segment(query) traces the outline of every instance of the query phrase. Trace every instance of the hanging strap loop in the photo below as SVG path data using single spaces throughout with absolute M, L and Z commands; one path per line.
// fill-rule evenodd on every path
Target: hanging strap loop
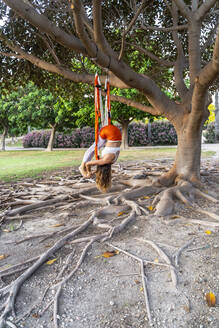
M 99 159 L 98 152 L 98 147 L 99 129 L 99 119 L 101 118 L 100 107 L 100 94 L 101 86 L 99 82 L 99 78 L 97 73 L 95 76 L 95 156 L 96 160 Z
M 103 111 L 103 107 L 101 93 L 101 85 L 100 80 L 98 74 L 96 74 L 95 77 L 95 158 L 99 160 L 98 149 L 99 129 L 100 121 L 101 123 L 101 127 L 111 124 L 111 114 L 110 93 L 110 87 L 109 78 L 108 75 L 105 81 L 105 90 L 106 94 L 105 101 L 105 112 Z

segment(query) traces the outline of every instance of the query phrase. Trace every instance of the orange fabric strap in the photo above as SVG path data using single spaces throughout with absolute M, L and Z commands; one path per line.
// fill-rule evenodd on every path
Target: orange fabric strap
M 111 122 L 111 110 L 110 95 L 110 88 L 109 79 L 107 79 L 107 101 L 108 117 L 108 123 L 110 126 Z
M 98 147 L 99 129 L 99 120 L 101 116 L 100 111 L 100 89 L 99 91 L 100 85 L 98 83 L 99 81 L 98 76 L 96 73 L 95 80 L 95 156 L 96 160 L 99 159 L 98 152 Z

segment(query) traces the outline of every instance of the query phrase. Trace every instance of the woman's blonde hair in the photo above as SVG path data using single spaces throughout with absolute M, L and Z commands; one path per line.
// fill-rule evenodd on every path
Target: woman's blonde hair
M 111 188 L 111 164 L 103 164 L 105 165 L 101 165 L 97 166 L 96 175 L 96 185 L 97 187 L 100 191 L 105 193 L 106 192 Z

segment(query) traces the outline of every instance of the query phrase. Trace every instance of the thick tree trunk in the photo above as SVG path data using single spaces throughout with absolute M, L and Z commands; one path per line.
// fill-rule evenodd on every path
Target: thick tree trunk
M 55 137 L 56 128 L 56 124 L 52 126 L 50 137 L 48 145 L 46 151 L 50 152 L 51 150 L 52 152 L 53 148 Z
M 148 138 L 150 144 L 151 142 L 151 136 L 152 138 L 151 129 L 151 122 L 149 121 L 147 126 L 148 128 Z
M 203 111 L 202 117 L 199 121 L 199 123 L 193 124 L 191 114 L 186 113 L 182 118 L 181 124 L 177 124 L 178 128 L 176 128 L 178 143 L 176 155 L 174 164 L 171 170 L 160 178 L 159 181 L 162 185 L 169 186 L 178 183 L 180 180 L 187 181 L 197 186 L 200 185 L 200 173 L 201 151 L 201 140 L 203 125 L 207 118 L 206 111 Z
M 124 149 L 128 149 L 128 126 L 130 122 L 128 121 L 124 121 L 126 122 L 122 122 L 122 143 L 121 147 L 124 151 Z
M 8 130 L 8 128 L 6 127 L 4 127 L 3 133 L 1 137 L 1 150 L 4 151 L 5 151 L 5 147 L 6 145 L 5 141 Z
M 216 90 L 215 97 L 215 142 L 219 142 L 219 92 L 217 91 Z

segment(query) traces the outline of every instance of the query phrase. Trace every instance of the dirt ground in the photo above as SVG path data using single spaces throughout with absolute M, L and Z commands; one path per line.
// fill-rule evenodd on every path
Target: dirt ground
M 65 169 L 39 179 L 24 179 L 14 183 L 1 183 L 0 190 L 1 199 L 0 268 L 0 307 L 2 316 L 9 301 L 8 295 L 3 293 L 5 286 L 13 286 L 13 282 L 37 261 L 37 257 L 46 252 L 59 240 L 82 225 L 95 213 L 95 220 L 83 231 L 66 240 L 60 249 L 51 254 L 44 262 L 22 285 L 16 299 L 15 308 L 16 316 L 11 312 L 7 315 L 5 327 L 46 328 L 58 327 L 62 328 L 146 328 L 151 326 L 162 328 L 198 328 L 219 327 L 219 203 L 202 197 L 195 199 L 195 207 L 189 207 L 179 202 L 176 203 L 176 215 L 165 217 L 159 217 L 154 214 L 155 209 L 152 203 L 155 196 L 153 189 L 137 199 L 136 203 L 146 211 L 133 216 L 129 223 L 119 232 L 114 234 L 111 239 L 94 241 L 89 247 L 88 243 L 92 238 L 108 231 L 110 226 L 118 226 L 133 214 L 129 203 L 106 203 L 106 197 L 117 196 L 122 192 L 130 190 L 130 181 L 137 186 L 144 181 L 146 185 L 171 166 L 171 159 L 162 160 L 131 162 L 115 165 L 112 191 L 105 196 L 96 191 L 95 184 L 92 180 L 87 181 L 81 178 L 76 170 Z M 219 163 L 215 160 L 203 160 L 201 172 L 206 194 L 213 195 L 215 199 L 219 199 Z M 216 296 L 216 306 L 209 306 L 205 297 L 210 291 Z M 44 206 L 36 209 L 13 211 L 38 202 L 44 202 Z M 86 249 L 86 255 L 81 264 L 78 262 Z M 60 282 L 63 282 L 60 294 L 56 293 Z M 144 263 L 144 277 L 141 272 L 141 263 Z M 107 251 L 114 256 L 108 257 Z M 25 264 L 28 259 L 35 259 Z M 60 201 L 48 203 L 55 199 Z M 207 211 L 201 214 L 200 209 Z M 69 277 L 66 283 L 62 280 Z M 114 247 L 119 247 L 118 253 Z

